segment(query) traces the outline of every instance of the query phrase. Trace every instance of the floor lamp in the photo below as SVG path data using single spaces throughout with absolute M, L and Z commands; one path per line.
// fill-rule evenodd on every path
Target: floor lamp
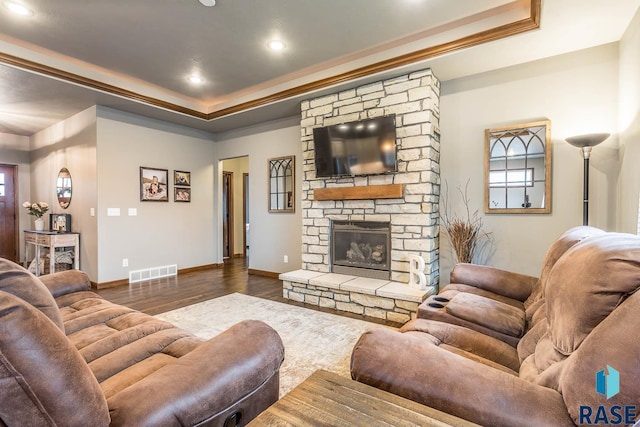
M 592 147 L 596 146 L 608 138 L 611 134 L 607 133 L 594 133 L 566 138 L 566 140 L 569 144 L 582 149 L 584 159 L 583 198 L 583 225 L 588 225 L 589 183 L 589 159 Z

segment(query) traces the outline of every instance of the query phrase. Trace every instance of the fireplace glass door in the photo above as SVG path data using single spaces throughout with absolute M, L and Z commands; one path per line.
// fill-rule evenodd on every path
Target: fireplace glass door
M 378 222 L 372 222 L 332 221 L 331 249 L 332 271 L 345 274 L 351 274 L 375 278 L 388 279 L 390 275 L 390 223 Z

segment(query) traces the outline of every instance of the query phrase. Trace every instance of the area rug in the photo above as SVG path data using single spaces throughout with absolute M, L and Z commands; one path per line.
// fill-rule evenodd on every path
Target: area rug
M 235 293 L 218 298 L 157 315 L 155 317 L 172 323 L 203 338 L 208 339 L 222 332 L 240 321 L 250 319 L 262 320 L 278 332 L 284 344 L 285 350 L 285 359 L 280 371 L 280 396 L 284 395 L 318 369 L 324 369 L 350 378 L 349 368 L 350 356 L 354 345 L 363 332 L 370 329 L 387 327 L 378 324 L 327 313 L 250 296 Z

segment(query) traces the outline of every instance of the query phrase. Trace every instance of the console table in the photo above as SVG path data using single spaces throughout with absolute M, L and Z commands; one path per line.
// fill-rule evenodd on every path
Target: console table
M 55 249 L 63 247 L 73 248 L 74 258 L 74 269 L 79 269 L 79 233 L 69 232 L 62 233 L 53 231 L 46 231 L 24 230 L 25 248 L 25 262 L 28 263 L 28 245 L 33 245 L 35 248 L 35 256 L 36 262 L 35 273 L 36 277 L 40 275 L 40 257 L 41 247 L 49 248 L 50 257 L 49 258 L 49 273 L 55 273 Z

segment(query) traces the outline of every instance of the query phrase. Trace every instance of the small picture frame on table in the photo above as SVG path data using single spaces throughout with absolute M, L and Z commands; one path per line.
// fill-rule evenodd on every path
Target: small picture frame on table
M 52 213 L 49 217 L 50 222 L 49 226 L 49 230 L 58 232 L 62 233 L 66 233 L 71 232 L 71 214 L 58 214 Z

